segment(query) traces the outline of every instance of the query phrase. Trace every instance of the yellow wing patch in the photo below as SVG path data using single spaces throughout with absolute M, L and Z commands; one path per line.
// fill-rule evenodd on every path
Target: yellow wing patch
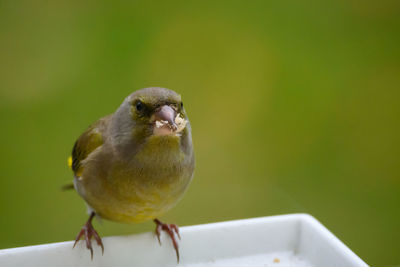
M 72 156 L 68 157 L 67 163 L 69 168 L 72 170 Z

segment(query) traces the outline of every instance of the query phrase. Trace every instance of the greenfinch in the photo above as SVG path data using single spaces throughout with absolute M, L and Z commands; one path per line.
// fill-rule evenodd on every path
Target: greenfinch
M 192 179 L 195 164 L 191 133 L 191 127 L 180 95 L 171 90 L 157 87 L 151 87 L 139 90 L 128 96 L 114 113 L 100 119 L 89 127 L 76 141 L 69 162 L 74 174 L 73 184 L 76 191 L 86 202 L 90 216 L 76 238 L 74 247 L 80 239 L 84 238 L 93 259 L 93 252 L 91 241 L 93 237 L 104 253 L 104 247 L 100 237 L 92 225 L 92 219 L 96 216 L 113 221 L 125 223 L 137 223 L 153 220 L 156 224 L 156 234 L 160 242 L 160 231 L 165 231 L 171 238 L 179 262 L 179 252 L 176 236 L 180 237 L 177 225 L 163 223 L 157 218 L 169 210 L 182 198 Z

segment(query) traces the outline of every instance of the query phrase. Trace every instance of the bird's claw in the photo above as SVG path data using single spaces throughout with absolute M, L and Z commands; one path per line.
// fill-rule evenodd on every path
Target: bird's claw
M 88 221 L 85 224 L 77 236 L 74 243 L 73 248 L 75 247 L 79 240 L 83 237 L 84 237 L 86 244 L 87 249 L 89 249 L 91 254 L 91 258 L 93 261 L 93 250 L 91 240 L 93 238 L 95 239 L 97 243 L 102 249 L 102 254 L 104 254 L 104 247 L 101 239 L 97 232 L 94 228 L 91 222 L 91 221 L 95 214 L 91 214 Z
M 179 239 L 181 239 L 178 226 L 174 224 L 169 224 L 163 223 L 157 219 L 153 220 L 156 224 L 156 228 L 155 232 L 160 245 L 161 245 L 160 234 L 161 236 L 161 231 L 165 231 L 170 237 L 172 241 L 174 248 L 176 252 L 177 260 L 179 263 L 179 249 L 177 241 L 175 237 L 175 233 L 177 235 Z

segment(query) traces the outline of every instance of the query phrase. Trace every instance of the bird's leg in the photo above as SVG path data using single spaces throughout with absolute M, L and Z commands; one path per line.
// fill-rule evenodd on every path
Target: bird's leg
M 93 259 L 93 250 L 91 242 L 93 236 L 99 246 L 101 246 L 102 250 L 102 254 L 104 254 L 104 247 L 101 239 L 97 232 L 93 227 L 92 222 L 92 220 L 96 214 L 94 213 L 96 212 L 91 212 L 90 216 L 88 220 L 82 228 L 78 235 L 77 236 L 74 244 L 73 247 L 74 248 L 79 240 L 84 236 L 85 242 L 86 240 L 86 246 L 88 250 L 89 248 L 91 255 L 91 259 Z
M 165 231 L 170 237 L 172 241 L 174 248 L 175 249 L 178 262 L 179 262 L 179 250 L 177 241 L 175 237 L 176 234 L 180 240 L 180 236 L 178 226 L 174 224 L 169 224 L 163 223 L 159 220 L 158 219 L 154 219 L 154 221 L 156 224 L 156 228 L 155 232 L 157 236 L 158 240 L 161 246 L 160 236 L 161 232 L 161 231 Z

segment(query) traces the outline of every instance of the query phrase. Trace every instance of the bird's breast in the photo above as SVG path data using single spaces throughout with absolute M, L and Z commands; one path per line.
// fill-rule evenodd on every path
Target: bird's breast
M 180 163 L 185 160 L 185 155 L 181 149 L 180 142 L 180 137 L 175 135 L 166 135 L 162 136 L 154 135 L 149 137 L 143 145 L 141 149 L 133 156 L 131 164 L 136 164 L 140 166 L 145 166 L 149 165 L 153 167 L 157 166 L 161 167 L 170 165 Z
M 103 216 L 112 220 L 131 222 L 137 222 L 153 218 L 162 214 L 171 208 L 183 195 L 190 182 L 193 172 L 193 155 L 188 155 L 183 152 L 180 146 L 180 141 L 179 137 L 173 136 L 151 136 L 139 151 L 129 162 L 115 162 L 104 184 L 105 192 L 107 199 L 102 196 L 103 199 L 113 207 L 108 208 L 108 212 L 103 212 Z

